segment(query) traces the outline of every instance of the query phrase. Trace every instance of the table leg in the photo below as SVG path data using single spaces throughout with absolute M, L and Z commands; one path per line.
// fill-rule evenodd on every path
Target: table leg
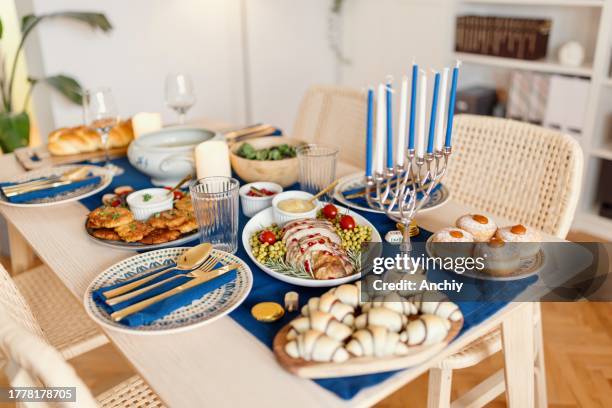
M 532 303 L 524 303 L 516 309 L 502 321 L 503 350 L 505 363 L 506 399 L 509 407 L 534 408 L 534 338 L 533 307 Z
M 446 408 L 450 407 L 451 397 L 452 375 L 452 370 L 445 368 L 436 368 L 438 367 L 429 369 L 428 395 L 427 404 L 428 408 Z
M 30 269 L 38 264 L 36 256 L 34 252 L 29 244 L 22 235 L 12 224 L 8 223 L 8 236 L 10 251 L 11 273 L 13 276 Z
M 541 306 L 539 302 L 534 303 L 534 318 L 536 322 L 534 327 L 535 351 L 535 404 L 536 408 L 546 408 L 548 405 L 547 398 L 546 375 L 546 371 L 544 361 L 544 349 L 543 340 L 542 323 Z

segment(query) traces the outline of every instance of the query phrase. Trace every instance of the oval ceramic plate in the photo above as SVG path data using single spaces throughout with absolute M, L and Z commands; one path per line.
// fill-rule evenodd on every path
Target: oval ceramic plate
M 109 329 L 126 333 L 147 335 L 158 334 L 165 334 L 192 329 L 209 323 L 232 312 L 245 300 L 251 289 L 253 281 L 251 270 L 244 261 L 234 255 L 218 250 L 213 250 L 211 255 L 217 257 L 223 264 L 240 263 L 236 279 L 194 301 L 189 305 L 184 306 L 161 318 L 147 325 L 132 327 L 125 326 L 112 320 L 107 312 L 93 301 L 92 292 L 102 287 L 111 285 L 134 278 L 137 274 L 147 269 L 171 263 L 188 248 L 184 247 L 157 250 L 133 256 L 113 265 L 96 277 L 86 290 L 84 297 L 85 308 L 89 316 L 101 325 Z
M 355 189 L 364 188 L 365 186 L 363 173 L 355 173 L 341 178 L 338 183 L 334 191 L 334 199 L 345 206 L 359 210 L 378 213 L 383 213 L 383 211 L 374 209 L 368 206 L 364 206 L 353 202 L 344 197 L 343 192 L 346 191 Z M 432 193 L 429 200 L 418 212 L 425 212 L 439 207 L 446 203 L 450 198 L 450 191 L 443 184 L 438 190 Z
M 88 167 L 93 176 L 100 176 L 102 180 L 97 184 L 83 187 L 67 192 L 43 199 L 39 199 L 24 203 L 13 203 L 7 200 L 5 196 L 0 193 L 0 203 L 4 205 L 18 207 L 43 207 L 62 204 L 83 199 L 104 190 L 112 181 L 113 177 L 112 173 L 102 167 L 90 165 L 63 165 L 65 166 L 47 167 L 42 169 L 34 170 L 6 180 L 2 180 L 2 182 L 21 183 L 40 178 L 45 178 L 59 176 L 71 170 L 81 167 Z
M 93 229 L 87 227 L 87 221 L 85 221 L 85 227 L 88 237 L 97 243 L 109 247 L 117 249 L 141 251 L 142 250 L 152 250 L 186 244 L 187 243 L 198 239 L 198 231 L 182 235 L 177 239 L 175 240 L 157 244 L 145 244 L 137 242 L 130 242 L 107 240 L 101 239 L 94 236 L 92 234 Z
M 275 222 L 272 208 L 268 208 L 258 213 L 252 217 L 245 227 L 242 234 L 242 242 L 245 249 L 251 260 L 265 272 L 275 278 L 288 283 L 300 286 L 311 287 L 328 287 L 335 286 L 350 282 L 358 279 L 362 275 L 358 273 L 345 277 L 336 279 L 321 280 L 292 276 L 276 271 L 261 263 L 253 256 L 250 243 L 250 236 L 257 231 L 268 227 Z M 381 236 L 373 225 L 366 219 L 362 216 L 345 208 L 337 206 L 340 213 L 347 213 L 352 216 L 357 224 L 369 226 L 372 230 L 371 242 L 382 242 Z
M 522 279 L 538 274 L 544 267 L 546 258 L 543 250 L 542 249 L 534 256 L 527 258 L 521 258 L 520 268 L 508 276 L 493 276 L 483 272 L 473 271 L 467 271 L 460 275 L 476 279 L 498 281 L 510 281 Z M 429 257 L 434 257 L 434 254 L 432 246 L 432 241 L 433 235 L 429 237 L 426 243 L 426 251 Z

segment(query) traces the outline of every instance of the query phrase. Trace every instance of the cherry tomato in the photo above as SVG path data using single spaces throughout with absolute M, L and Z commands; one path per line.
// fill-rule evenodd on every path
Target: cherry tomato
M 328 204 L 324 206 L 322 210 L 322 214 L 328 219 L 335 219 L 338 213 L 337 207 L 332 204 Z
M 112 200 L 111 205 L 113 207 L 117 207 L 121 205 L 121 200 L 117 199 L 113 201 Z
M 267 243 L 271 245 L 275 243 L 276 241 L 276 236 L 272 231 L 266 230 L 259 235 L 259 241 L 262 243 Z
M 184 194 L 182 192 L 177 190 L 178 191 L 174 191 L 173 196 L 174 194 L 174 200 L 181 200 L 179 199 L 183 198 Z
M 340 222 L 340 227 L 345 230 L 353 229 L 356 226 L 355 221 L 350 215 L 343 215 L 340 219 L 339 224 Z

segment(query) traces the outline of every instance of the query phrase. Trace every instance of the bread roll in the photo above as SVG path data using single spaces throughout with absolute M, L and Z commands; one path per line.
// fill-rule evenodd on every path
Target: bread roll
M 428 345 L 440 343 L 445 339 L 450 329 L 450 321 L 438 316 L 430 314 L 422 314 L 419 318 L 408 323 L 405 330 L 400 335 L 401 340 L 405 342 L 409 346 Z
M 50 133 L 48 137 L 48 149 L 51 154 L 56 156 L 69 155 L 91 152 L 103 149 L 100 136 L 96 131 L 86 126 L 78 126 L 70 128 L 60 128 Z M 133 133 L 131 123 L 131 119 L 120 123 L 109 132 L 108 148 L 118 148 L 127 146 L 133 138 Z
M 381 307 L 375 307 L 358 316 L 355 320 L 355 328 L 360 329 L 367 328 L 373 326 L 380 326 L 395 332 L 399 332 L 406 323 L 408 318 L 405 315 L 397 313 L 389 309 Z
M 287 335 L 287 339 L 291 340 L 295 338 L 300 334 L 312 329 L 319 331 L 337 340 L 342 341 L 349 337 L 353 330 L 348 326 L 340 322 L 329 313 L 318 311 L 314 311 L 308 316 L 299 317 L 290 322 L 291 328 Z
M 341 362 L 346 361 L 349 357 L 348 353 L 340 341 L 334 339 L 316 330 L 308 330 L 285 345 L 285 350 L 290 357 L 295 358 L 302 358 L 307 361 L 328 362 Z
M 347 345 L 346 350 L 355 356 L 360 357 L 366 356 L 383 357 L 398 355 L 404 355 L 408 353 L 409 349 L 400 339 L 400 335 L 397 333 L 378 326 L 373 326 L 369 328 L 356 331 Z

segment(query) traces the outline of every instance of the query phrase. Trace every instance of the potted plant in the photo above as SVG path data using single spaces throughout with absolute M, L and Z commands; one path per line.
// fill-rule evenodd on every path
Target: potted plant
M 82 90 L 80 85 L 75 79 L 62 74 L 41 78 L 28 78 L 30 85 L 23 107 L 15 107 L 13 92 L 17 63 L 27 37 L 38 24 L 44 20 L 60 18 L 66 18 L 82 22 L 95 29 L 100 29 L 105 32 L 110 31 L 112 26 L 104 14 L 84 12 L 65 11 L 63 12 L 56 12 L 40 15 L 27 15 L 23 17 L 21 24 L 21 39 L 13 59 L 9 76 L 4 66 L 0 66 L 0 90 L 1 98 L 0 121 L 0 149 L 5 152 L 11 152 L 17 148 L 27 146 L 29 142 L 30 120 L 25 110 L 33 88 L 37 83 L 44 82 L 48 84 L 58 91 L 75 104 L 82 104 Z M 0 19 L 0 39 L 1 41 L 3 29 L 2 22 Z M 4 61 L 1 55 L 0 60 Z

